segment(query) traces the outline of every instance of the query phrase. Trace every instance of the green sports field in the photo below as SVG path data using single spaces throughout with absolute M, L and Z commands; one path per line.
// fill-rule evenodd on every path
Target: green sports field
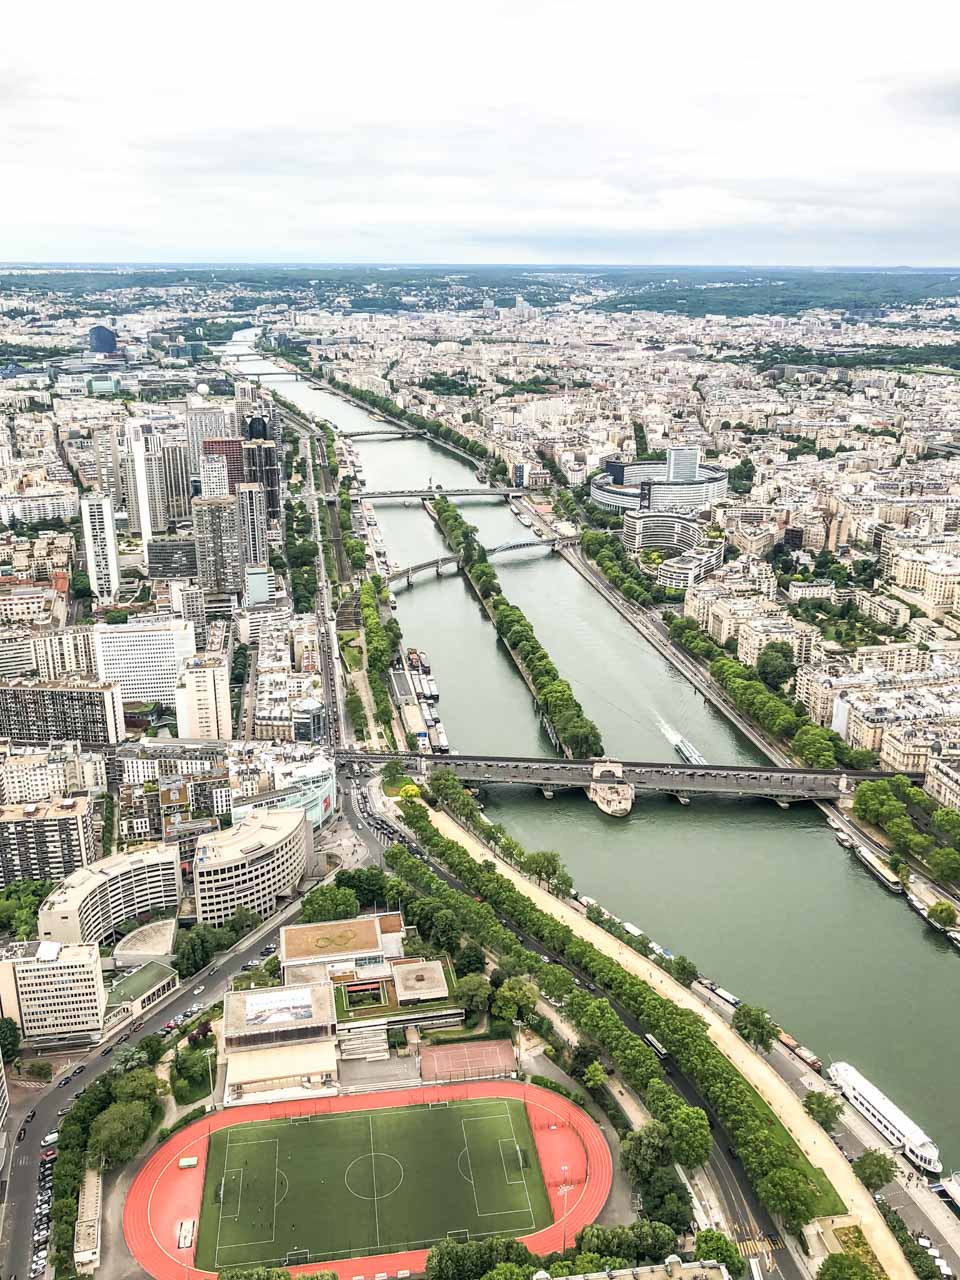
M 212 1133 L 209 1146 L 195 1258 L 196 1267 L 214 1272 L 232 1266 L 293 1264 L 425 1248 L 448 1236 L 462 1240 L 490 1235 L 523 1236 L 551 1224 L 552 1215 L 525 1107 L 520 1099 L 489 1099 L 238 1124 Z

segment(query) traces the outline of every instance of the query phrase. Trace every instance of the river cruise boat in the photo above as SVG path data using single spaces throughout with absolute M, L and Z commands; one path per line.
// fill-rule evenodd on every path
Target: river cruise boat
M 827 1068 L 827 1075 L 839 1089 L 848 1102 L 864 1115 L 883 1137 L 923 1173 L 937 1175 L 942 1173 L 943 1167 L 938 1148 L 925 1132 L 875 1086 L 850 1064 L 838 1061 Z
M 849 836 L 842 832 L 836 830 L 835 837 L 838 844 L 844 849 L 851 850 L 854 848 L 854 842 Z
M 705 757 L 685 738 L 681 737 L 674 744 L 675 750 L 682 760 L 689 765 L 707 765 Z

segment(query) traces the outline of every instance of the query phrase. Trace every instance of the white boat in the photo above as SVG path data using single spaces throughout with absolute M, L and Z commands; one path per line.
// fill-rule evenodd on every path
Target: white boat
M 938 1147 L 918 1126 L 875 1086 L 850 1064 L 838 1061 L 827 1068 L 827 1074 L 848 1101 L 867 1118 L 877 1131 L 894 1147 L 902 1150 L 905 1157 L 923 1173 L 940 1174 L 943 1168 Z
M 684 762 L 690 765 L 707 765 L 705 757 L 685 738 L 681 737 L 674 745 L 675 750 Z
M 841 832 L 837 832 L 835 836 L 836 841 L 842 848 L 850 850 L 854 848 L 854 841 L 847 835 Z

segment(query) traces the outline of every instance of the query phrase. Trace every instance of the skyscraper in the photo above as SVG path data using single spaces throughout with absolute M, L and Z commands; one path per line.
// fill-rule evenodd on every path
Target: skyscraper
M 178 738 L 186 739 L 230 739 L 232 735 L 232 723 L 227 654 L 222 653 L 200 653 L 183 661 L 180 666 L 175 693 Z
M 239 484 L 236 490 L 236 496 L 239 508 L 239 525 L 242 561 L 244 565 L 266 563 L 269 558 L 269 548 L 267 540 L 267 523 L 264 486 L 257 484 Z
M 198 475 L 202 441 L 207 438 L 228 436 L 237 434 L 235 407 L 223 401 L 217 402 L 192 395 L 187 398 L 186 419 L 189 469 L 192 476 Z
M 243 441 L 238 437 L 213 437 L 204 439 L 201 443 L 201 469 L 205 458 L 215 455 L 223 456 L 226 465 L 229 493 L 235 493 L 237 484 L 244 482 L 244 466 Z
M 187 445 L 184 439 L 163 439 L 161 447 L 161 453 L 164 489 L 168 520 L 177 521 L 189 519 L 191 514 L 190 507 L 191 500 Z
M 192 504 L 199 579 L 205 590 L 217 592 L 238 592 L 242 583 L 238 505 L 236 496 L 220 497 L 195 499 Z
M 153 532 L 163 532 L 168 522 L 162 457 L 159 450 L 160 436 L 145 435 L 140 424 L 132 423 L 127 426 L 127 472 L 128 512 L 131 531 L 139 534 L 145 546 Z
M 126 510 L 126 478 L 123 458 L 120 447 L 117 424 L 111 423 L 104 427 L 94 430 L 92 434 L 92 447 L 96 464 L 99 488 L 113 499 L 115 510 Z
M 81 498 L 81 509 L 85 556 L 91 589 L 100 603 L 111 603 L 116 599 L 120 586 L 118 555 L 112 497 L 102 494 L 92 494 Z
M 270 440 L 252 440 L 243 443 L 244 482 L 260 484 L 264 487 L 267 519 L 272 523 L 279 522 L 282 515 L 282 498 L 280 478 L 280 465 L 278 451 L 275 441 Z

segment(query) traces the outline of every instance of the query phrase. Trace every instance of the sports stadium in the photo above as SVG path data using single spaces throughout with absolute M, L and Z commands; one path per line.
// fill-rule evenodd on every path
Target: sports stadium
M 325 1266 L 346 1280 L 421 1272 L 430 1248 L 443 1239 L 470 1240 L 498 1234 L 522 1239 L 534 1253 L 564 1249 L 582 1227 L 596 1219 L 610 1193 L 612 1160 L 602 1132 L 583 1110 L 559 1094 L 512 1080 L 489 1080 L 235 1107 L 215 1112 L 174 1134 L 151 1155 L 134 1181 L 124 1210 L 124 1235 L 137 1263 L 156 1280 L 203 1280 L 228 1267 L 283 1266 L 298 1274 Z

